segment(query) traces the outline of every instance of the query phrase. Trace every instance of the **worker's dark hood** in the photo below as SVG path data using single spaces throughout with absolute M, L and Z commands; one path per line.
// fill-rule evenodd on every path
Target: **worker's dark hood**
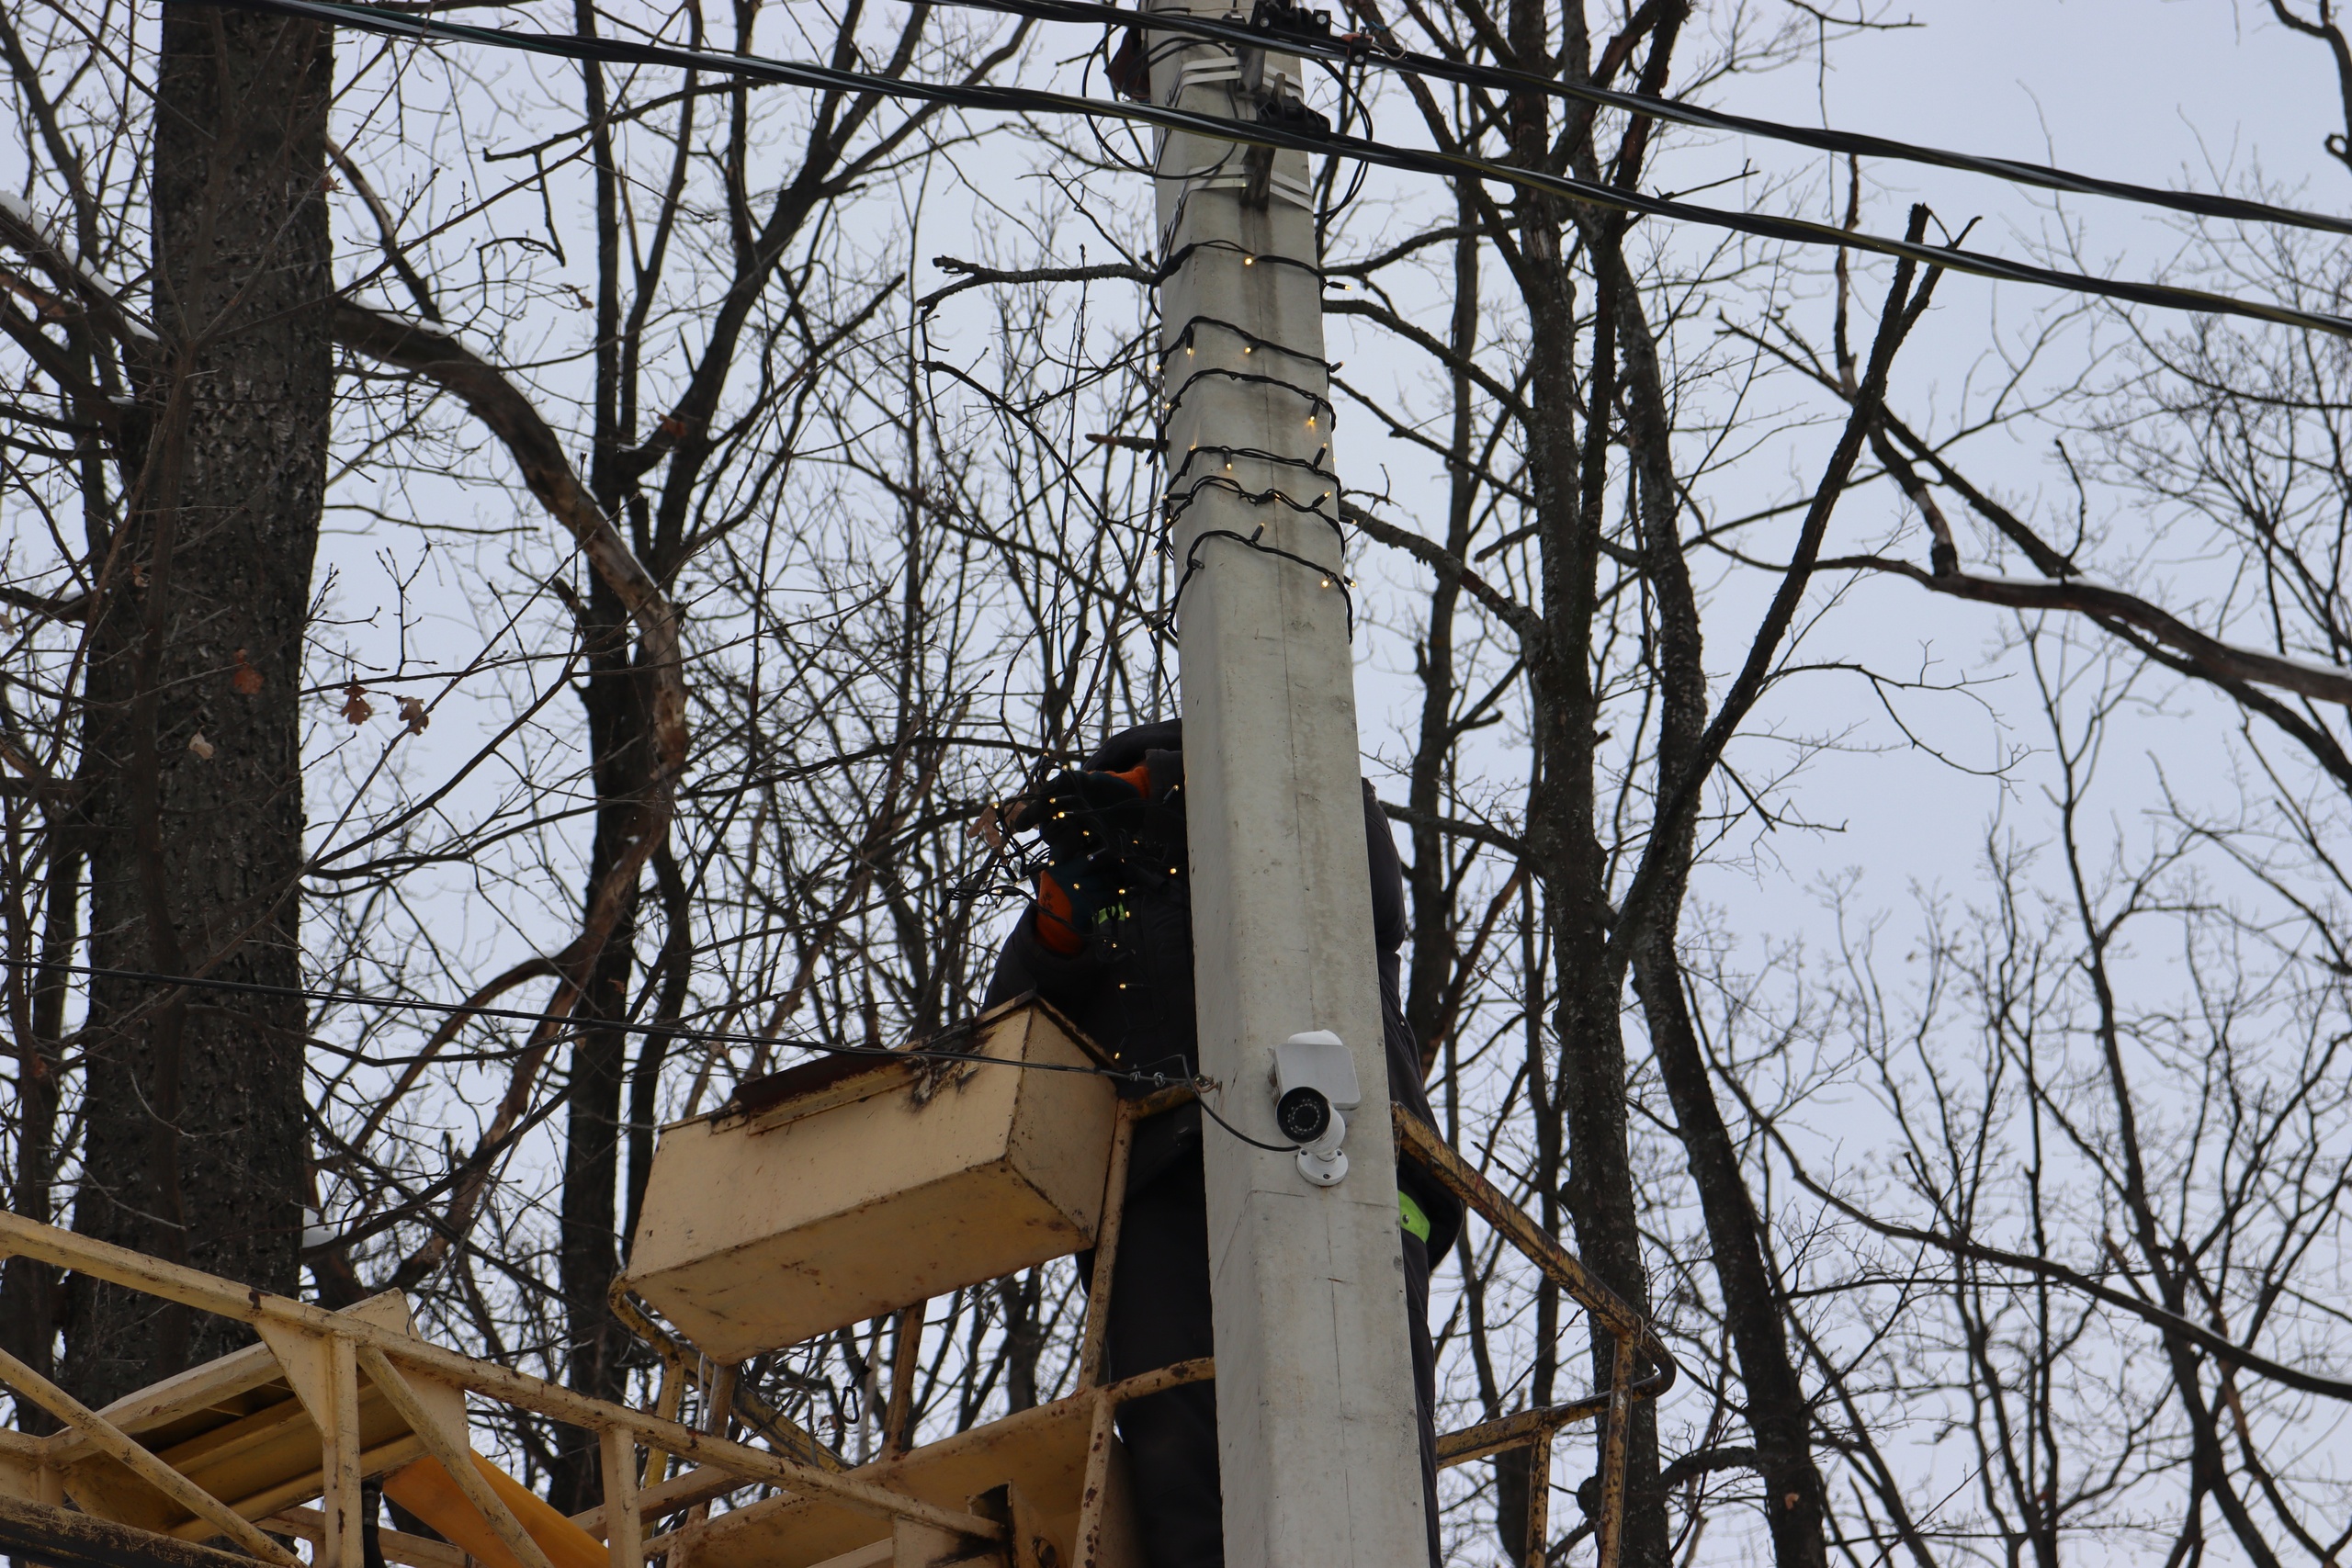
M 1092 772 L 1126 772 L 1145 762 L 1148 751 L 1182 751 L 1182 718 L 1170 718 L 1128 728 L 1111 737 L 1087 758 L 1084 767 Z

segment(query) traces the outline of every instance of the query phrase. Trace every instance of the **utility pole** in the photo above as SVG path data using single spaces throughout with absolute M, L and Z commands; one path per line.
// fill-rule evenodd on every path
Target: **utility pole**
M 1202 1068 L 1222 1085 L 1219 1112 L 1261 1142 L 1282 1144 L 1269 1081 L 1276 1046 L 1301 1032 L 1333 1031 L 1351 1053 L 1362 1102 L 1347 1113 L 1347 1175 L 1318 1186 L 1292 1154 L 1261 1151 L 1212 1131 L 1205 1157 L 1227 1562 L 1256 1568 L 1419 1568 L 1427 1550 L 1352 686 L 1351 608 L 1340 537 L 1309 159 L 1182 133 L 1163 133 L 1156 177 L 1162 254 L 1178 264 L 1162 287 L 1161 381 L 1179 636 Z M 1151 94 L 1159 104 L 1235 119 L 1300 111 L 1296 59 L 1152 33 Z

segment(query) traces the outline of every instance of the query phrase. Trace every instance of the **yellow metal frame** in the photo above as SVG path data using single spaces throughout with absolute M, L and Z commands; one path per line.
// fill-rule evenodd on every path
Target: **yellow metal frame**
M 1613 1341 L 1612 1375 L 1609 1387 L 1572 1402 L 1534 1409 L 1439 1437 L 1438 1461 L 1442 1468 L 1523 1447 L 1531 1450 L 1526 1568 L 1544 1568 L 1552 1446 L 1558 1431 L 1588 1418 L 1602 1417 L 1600 1507 L 1595 1529 L 1600 1568 L 1616 1568 L 1622 1553 L 1628 1421 L 1634 1404 L 1657 1399 L 1679 1375 L 1676 1362 L 1649 1323 L 1501 1193 L 1425 1124 L 1396 1106 L 1393 1118 L 1399 1155 L 1408 1154 L 1590 1315 Z M 1636 1377 L 1636 1364 L 1646 1361 L 1649 1370 Z
M 571 1521 L 605 1539 L 610 1568 L 643 1568 L 648 1555 L 667 1553 L 674 1568 L 689 1556 L 708 1503 L 748 1485 L 768 1485 L 889 1519 L 895 1535 L 967 1541 L 974 1558 L 1019 1562 L 1025 1554 L 1007 1519 L 936 1506 L 858 1477 L 811 1435 L 753 1399 L 751 1424 L 775 1447 L 765 1450 L 676 1420 L 685 1382 L 707 1381 L 720 1407 L 739 1407 L 729 1375 L 698 1376 L 699 1356 L 622 1294 L 614 1307 L 662 1356 L 665 1369 L 654 1412 L 633 1410 L 431 1344 L 363 1309 L 334 1313 L 0 1211 L 0 1255 L 12 1253 L 254 1326 L 318 1433 L 321 1461 L 312 1481 L 241 1500 L 215 1497 L 103 1413 L 88 1409 L 34 1369 L 0 1351 L 0 1381 L 64 1424 L 51 1437 L 0 1433 L 0 1495 L 15 1493 L 14 1509 L 58 1510 L 65 1466 L 96 1451 L 108 1456 L 191 1518 L 157 1546 L 222 1536 L 274 1568 L 301 1568 L 277 1535 L 314 1540 L 313 1568 L 363 1568 L 358 1502 L 361 1476 L 430 1453 L 523 1568 L 551 1568 L 547 1554 L 474 1463 L 464 1435 L 466 1393 L 596 1433 L 608 1504 Z M 1676 1378 L 1675 1363 L 1649 1325 L 1425 1127 L 1398 1111 L 1396 1143 L 1588 1313 L 1617 1346 L 1611 1386 L 1580 1399 L 1445 1434 L 1437 1442 L 1444 1467 L 1524 1447 L 1531 1450 L 1529 1568 L 1542 1568 L 1553 1440 L 1563 1427 L 1589 1417 L 1604 1418 L 1597 1549 L 1601 1568 L 1615 1568 L 1622 1549 L 1626 1419 L 1634 1403 L 1657 1397 Z M 1136 1123 L 1192 1097 L 1187 1085 L 1119 1107 L 1078 1361 L 1078 1389 L 1063 1403 L 1085 1409 L 1089 1435 L 1076 1547 L 1077 1568 L 1103 1564 L 1115 1410 L 1127 1401 L 1215 1376 L 1211 1359 L 1182 1362 L 1114 1383 L 1104 1382 L 1108 1310 L 1122 1224 L 1127 1165 Z M 359 1434 L 360 1375 L 408 1427 L 408 1436 L 363 1451 Z M 385 1556 L 418 1568 L 469 1568 L 454 1547 L 381 1531 Z M 686 1524 L 648 1541 L 643 1520 L 688 1507 Z M 142 1401 L 168 1400 L 166 1383 L 109 1408 L 133 1426 Z M 892 1406 L 908 1404 L 912 1366 L 894 1368 Z
M 644 1568 L 639 1523 L 648 1496 L 631 1496 L 639 1448 L 656 1448 L 741 1484 L 764 1483 L 978 1543 L 1002 1541 L 1009 1531 L 1000 1520 L 933 1505 L 834 1470 L 689 1427 L 671 1418 L 585 1396 L 537 1378 L 433 1345 L 409 1333 L 264 1292 L 0 1211 L 0 1249 L 255 1327 L 296 1392 L 323 1369 L 326 1418 L 311 1408 L 322 1441 L 323 1463 L 310 1495 L 320 1496 L 318 1568 L 363 1568 L 357 1494 L 360 1468 L 350 1440 L 358 1372 L 391 1399 L 425 1450 L 438 1458 L 503 1542 L 528 1568 L 546 1568 L 547 1558 L 495 1489 L 480 1477 L 447 1415 L 431 1410 L 416 1382 L 472 1394 L 597 1433 L 608 1482 L 625 1501 L 606 1532 L 611 1568 Z M 300 1561 L 243 1514 L 167 1465 L 105 1415 L 88 1409 L 30 1367 L 11 1358 L 0 1362 L 0 1381 L 65 1422 L 65 1429 L 48 1438 L 0 1432 L 0 1464 L 30 1482 L 33 1506 L 59 1504 L 66 1458 L 94 1448 L 117 1459 L 147 1484 L 275 1568 L 300 1568 Z
M 1560 1430 L 1586 1419 L 1603 1418 L 1600 1509 L 1595 1530 L 1600 1568 L 1616 1568 L 1621 1555 L 1626 1463 L 1626 1418 L 1634 1404 L 1662 1395 L 1677 1378 L 1676 1362 L 1646 1321 L 1422 1123 L 1397 1109 L 1394 1123 L 1398 1151 L 1411 1156 L 1587 1312 L 1615 1343 L 1611 1385 L 1577 1400 L 1516 1414 L 1439 1437 L 1437 1461 L 1442 1469 L 1521 1448 L 1531 1450 L 1529 1552 L 1525 1568 L 1543 1568 L 1552 1448 Z M 1115 1384 L 1104 1385 L 1104 1356 L 1114 1270 L 1121 1238 L 1128 1159 L 1136 1123 L 1193 1100 L 1193 1088 L 1180 1085 L 1119 1106 L 1078 1359 L 1077 1389 L 1068 1400 L 1088 1405 L 1091 1432 L 1077 1554 L 1078 1568 L 1098 1568 L 1102 1559 L 1102 1531 L 1115 1409 L 1129 1399 L 1215 1376 L 1214 1359 L 1186 1361 Z M 676 1407 L 671 1379 L 692 1381 L 700 1358 L 623 1291 L 615 1291 L 614 1308 L 665 1360 L 664 1401 Z M 753 1425 L 805 1447 L 819 1463 L 842 1463 L 811 1436 L 763 1405 L 743 1413 Z M 911 1404 L 910 1365 L 894 1365 L 888 1407 L 900 1413 Z

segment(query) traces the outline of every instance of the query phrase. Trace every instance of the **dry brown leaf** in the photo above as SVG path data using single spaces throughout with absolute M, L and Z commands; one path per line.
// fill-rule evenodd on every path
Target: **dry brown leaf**
M 409 734 L 420 734 L 429 726 L 430 718 L 424 705 L 420 699 L 411 696 L 401 696 L 397 699 L 400 716 L 406 726 Z
M 240 647 L 234 653 L 235 666 L 231 677 L 232 687 L 238 694 L 249 696 L 258 694 L 263 689 L 264 680 L 262 674 L 248 662 L 247 649 Z
M 342 716 L 352 726 L 356 727 L 366 722 L 375 711 L 371 704 L 366 700 L 366 690 L 359 682 L 352 682 L 345 687 L 345 701 L 341 710 Z
M 199 760 L 209 761 L 216 754 L 216 747 L 204 737 L 200 730 L 193 734 L 188 740 L 187 750 Z

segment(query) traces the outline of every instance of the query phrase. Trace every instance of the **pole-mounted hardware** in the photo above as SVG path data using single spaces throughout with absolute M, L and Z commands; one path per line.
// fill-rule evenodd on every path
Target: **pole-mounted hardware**
M 1343 1112 L 1354 1109 L 1362 1100 L 1353 1056 L 1338 1034 L 1326 1030 L 1295 1033 L 1274 1050 L 1271 1077 L 1276 1102 L 1276 1119 L 1283 1134 L 1299 1146 L 1297 1165 L 1303 1178 L 1317 1187 L 1333 1187 L 1345 1179 L 1350 1164 L 1340 1145 L 1348 1129 Z

